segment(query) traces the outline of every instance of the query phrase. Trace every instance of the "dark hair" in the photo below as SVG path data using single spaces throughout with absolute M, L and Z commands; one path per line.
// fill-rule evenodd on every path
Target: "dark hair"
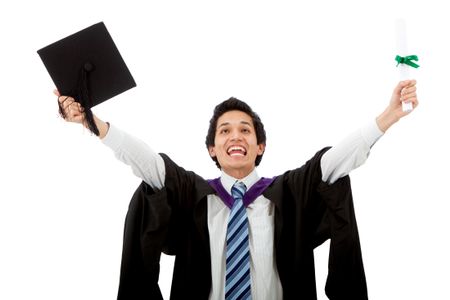
M 263 124 L 259 116 L 253 111 L 249 105 L 242 101 L 236 98 L 232 97 L 227 100 L 219 104 L 215 107 L 213 115 L 211 119 L 205 143 L 207 148 L 215 145 L 215 139 L 217 123 L 218 119 L 225 113 L 229 111 L 236 110 L 241 111 L 247 114 L 251 117 L 256 134 L 257 144 L 266 144 L 266 135 Z M 258 166 L 262 159 L 263 154 L 256 156 L 255 162 L 255 166 Z M 211 157 L 216 164 L 219 169 L 221 168 L 219 163 L 216 157 Z

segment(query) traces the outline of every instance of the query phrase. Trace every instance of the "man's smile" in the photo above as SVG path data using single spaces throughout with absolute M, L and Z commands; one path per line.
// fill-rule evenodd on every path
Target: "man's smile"
M 245 156 L 247 154 L 247 150 L 242 146 L 230 146 L 227 151 L 228 155 L 233 156 L 237 156 L 237 155 L 241 156 Z
M 227 150 L 228 155 L 233 156 L 245 156 L 247 154 L 247 150 L 242 146 L 238 146 L 232 145 L 234 146 L 230 146 Z

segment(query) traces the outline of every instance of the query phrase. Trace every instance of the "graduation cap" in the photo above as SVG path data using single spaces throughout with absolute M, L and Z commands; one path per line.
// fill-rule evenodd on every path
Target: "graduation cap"
M 135 82 L 103 22 L 100 22 L 45 47 L 37 51 L 60 94 L 73 97 L 85 110 L 86 123 L 93 134 L 100 135 L 93 119 L 91 108 L 123 92 L 136 86 Z M 64 117 L 64 112 L 58 100 L 60 114 Z

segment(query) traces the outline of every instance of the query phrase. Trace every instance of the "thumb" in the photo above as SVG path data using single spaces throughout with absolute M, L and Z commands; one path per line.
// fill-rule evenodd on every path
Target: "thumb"
M 393 94 L 400 95 L 403 88 L 407 86 L 407 81 L 400 81 L 395 88 L 393 92 L 395 93 Z
M 58 90 L 56 89 L 54 89 L 53 92 L 57 97 L 60 97 L 61 96 Z

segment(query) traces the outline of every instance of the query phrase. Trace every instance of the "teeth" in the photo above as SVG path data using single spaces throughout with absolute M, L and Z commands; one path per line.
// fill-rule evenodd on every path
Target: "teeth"
M 239 151 L 243 153 L 245 153 L 245 149 L 242 147 L 237 146 L 233 146 L 229 148 L 228 153 L 230 153 L 234 151 Z M 235 153 L 236 155 L 240 153 Z M 241 153 L 240 155 L 242 155 Z
M 242 153 L 231 153 L 230 156 L 244 156 L 244 154 Z

